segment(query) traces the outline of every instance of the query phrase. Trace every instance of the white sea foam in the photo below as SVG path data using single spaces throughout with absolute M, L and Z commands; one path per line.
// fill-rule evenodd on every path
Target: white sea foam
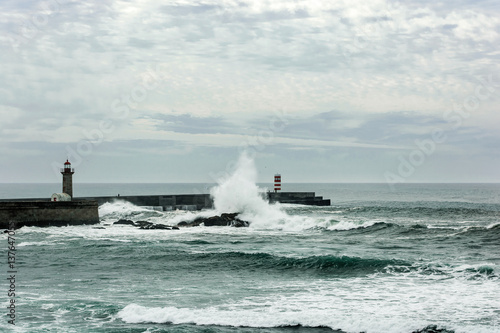
M 99 214 L 102 219 L 110 215 L 116 216 L 118 214 L 125 215 L 129 215 L 135 213 L 142 212 L 146 212 L 150 210 L 137 206 L 129 202 L 121 200 L 117 200 L 110 203 L 105 203 L 99 207 Z
M 180 210 L 167 211 L 163 212 L 158 210 L 157 207 L 145 207 L 137 206 L 129 202 L 121 200 L 118 200 L 113 202 L 104 204 L 99 207 L 99 213 L 101 220 L 105 224 L 112 223 L 119 219 L 129 219 L 135 221 L 142 220 L 146 220 L 154 223 L 170 225 L 176 225 L 182 221 L 191 221 L 198 217 L 206 217 L 214 215 L 214 211 L 207 210 L 199 212 Z
M 496 228 L 500 226 L 500 223 L 498 222 L 494 222 L 496 223 L 493 223 L 489 225 L 485 228 L 490 229 Z
M 22 242 L 17 245 L 17 247 L 34 246 L 48 246 L 60 244 L 64 244 L 63 243 L 59 243 L 47 241 L 42 241 L 36 242 L 36 241 L 34 242 Z
M 320 309 L 313 309 L 301 311 L 288 311 L 281 309 L 266 307 L 249 310 L 242 309 L 234 310 L 222 310 L 214 307 L 201 309 L 194 309 L 170 307 L 158 308 L 150 308 L 134 304 L 130 304 L 118 313 L 118 318 L 128 323 L 159 323 L 182 324 L 210 325 L 264 328 L 301 325 L 308 327 L 329 327 L 333 329 L 341 329 L 349 331 L 358 332 L 369 327 L 378 327 L 379 331 L 372 329 L 367 332 L 397 332 L 410 331 L 412 327 L 407 324 L 394 322 L 388 323 L 376 319 L 348 318 L 349 316 L 340 317 L 333 315 L 331 311 Z
M 367 309 L 367 315 L 357 311 L 351 312 L 347 307 L 343 313 L 328 309 L 314 308 L 299 310 L 286 310 L 267 304 L 259 309 L 239 309 L 235 310 L 221 309 L 214 307 L 198 309 L 170 307 L 146 307 L 131 303 L 118 313 L 117 317 L 127 323 L 157 323 L 180 324 L 213 325 L 223 326 L 265 328 L 301 325 L 307 327 L 329 327 L 333 329 L 341 329 L 347 332 L 391 333 L 411 332 L 429 325 L 429 321 L 423 318 L 410 320 L 406 315 L 391 314 L 383 311 L 381 315 L 377 315 L 374 309 Z M 442 327 L 453 329 L 457 332 L 480 332 L 485 333 L 500 332 L 487 327 L 482 327 L 475 325 L 468 327 L 464 325 L 460 328 L 454 327 L 453 323 L 432 322 Z
M 314 284 L 299 281 L 273 285 L 271 294 L 257 294 L 213 306 L 184 308 L 171 306 L 163 307 L 148 307 L 130 303 L 117 314 L 117 318 L 129 323 L 159 323 L 257 327 L 264 328 L 299 325 L 313 327 L 323 326 L 348 332 L 387 333 L 411 332 L 431 324 L 451 329 L 458 333 L 466 332 L 499 333 L 500 329 L 495 318 L 497 300 L 500 292 L 497 281 L 486 280 L 479 284 L 475 280 L 461 279 L 432 280 L 426 275 L 415 276 L 410 280 L 402 275 L 373 278 L 369 277 L 352 280 L 321 280 Z M 279 288 L 296 290 L 292 293 L 279 292 Z

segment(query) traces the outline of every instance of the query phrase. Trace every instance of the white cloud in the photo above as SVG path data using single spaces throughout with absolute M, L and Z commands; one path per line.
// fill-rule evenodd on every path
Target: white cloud
M 187 143 L 192 146 L 231 147 L 256 131 L 248 125 L 251 121 L 267 119 L 277 110 L 284 110 L 294 119 L 307 119 L 332 110 L 339 110 L 352 116 L 328 125 L 335 129 L 353 131 L 337 136 L 326 131 L 315 137 L 305 138 L 298 128 L 276 137 L 276 143 L 292 147 L 342 147 L 389 148 L 405 146 L 403 138 L 392 146 L 372 136 L 373 143 L 353 130 L 361 128 L 372 115 L 410 111 L 441 119 L 444 112 L 474 93 L 478 84 L 477 75 L 493 74 L 500 81 L 498 58 L 500 22 L 498 8 L 486 3 L 463 2 L 459 4 L 427 2 L 360 1 L 296 1 L 272 0 L 244 1 L 186 0 L 159 2 L 151 0 L 109 1 L 100 2 L 54 1 L 48 10 L 43 8 L 44 1 L 0 3 L 0 45 L 4 51 L 0 56 L 2 81 L 0 85 L 0 139 L 7 143 L 40 141 L 55 144 L 78 142 L 103 119 L 112 119 L 117 129 L 104 140 L 170 140 Z M 217 133 L 202 133 L 167 131 L 157 115 L 188 115 L 198 118 L 222 117 L 233 128 Z M 497 113 L 498 97 L 495 91 L 464 123 L 478 130 L 493 131 Z M 138 96 L 152 67 L 162 78 L 159 85 L 147 90 L 144 98 Z M 407 135 L 420 136 L 433 129 L 427 125 L 419 124 L 415 127 L 402 127 Z M 128 115 L 119 119 L 113 110 L 114 101 L 126 106 L 128 98 Z

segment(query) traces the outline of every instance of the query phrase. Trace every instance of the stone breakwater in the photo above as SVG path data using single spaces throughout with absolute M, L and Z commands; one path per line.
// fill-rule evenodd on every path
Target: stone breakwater
M 0 201 L 0 228 L 4 229 L 8 229 L 12 226 L 17 229 L 26 226 L 41 226 L 39 227 L 91 224 L 99 224 L 98 206 L 97 201 L 79 200 L 63 202 L 39 201 L 23 200 L 25 201 Z
M 282 203 L 297 204 L 319 206 L 330 206 L 331 204 L 330 199 L 325 199 L 321 196 L 316 196 L 315 192 L 267 192 L 267 198 L 270 203 L 278 202 Z
M 213 200 L 210 194 L 185 194 L 181 195 L 152 195 L 130 196 L 121 196 L 89 197 L 79 199 L 93 200 L 97 201 L 99 205 L 106 203 L 111 203 L 117 200 L 123 200 L 138 206 L 147 207 L 153 207 L 161 211 L 182 210 L 196 210 L 209 209 L 213 208 Z M 330 206 L 330 199 L 324 199 L 320 196 L 316 196 L 315 192 L 261 192 L 263 198 L 271 203 L 279 202 L 284 203 L 321 206 Z
M 213 208 L 213 201 L 209 194 L 183 194 L 181 195 L 129 195 L 123 196 L 119 195 L 115 196 L 89 197 L 80 198 L 80 199 L 91 200 L 95 200 L 100 205 L 107 203 L 112 203 L 118 200 L 121 200 L 129 202 L 137 206 L 157 208 L 162 211 L 183 210 L 199 210 Z
M 120 200 L 126 201 L 138 206 L 147 207 L 160 211 L 181 210 L 200 210 L 213 208 L 213 200 L 209 194 L 184 194 L 180 195 L 154 195 L 93 197 L 75 198 L 71 201 L 63 202 L 52 202 L 47 199 L 20 199 L 0 200 L 0 228 L 7 229 L 14 225 L 16 229 L 25 226 L 59 226 L 89 224 L 98 224 L 99 220 L 98 206 L 106 203 L 110 203 Z M 295 204 L 326 206 L 330 205 L 330 200 L 317 195 L 313 192 L 262 192 L 262 196 L 271 203 L 277 202 Z M 248 222 L 239 220 L 235 212 L 207 218 L 199 218 L 193 221 L 187 221 L 178 225 L 182 227 L 202 225 L 209 226 L 226 226 L 243 227 L 248 226 Z M 146 229 L 157 229 L 162 228 L 144 224 L 138 227 Z

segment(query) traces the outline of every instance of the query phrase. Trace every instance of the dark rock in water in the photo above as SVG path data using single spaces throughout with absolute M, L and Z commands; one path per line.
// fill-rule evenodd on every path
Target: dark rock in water
M 113 224 L 130 225 L 137 227 L 144 230 L 179 230 L 179 227 L 192 227 L 199 226 L 202 224 L 206 226 L 220 226 L 243 227 L 249 227 L 249 222 L 241 220 L 237 218 L 238 213 L 224 213 L 219 216 L 212 216 L 207 218 L 203 217 L 199 217 L 192 221 L 183 221 L 178 223 L 177 226 L 170 226 L 162 224 L 157 224 L 147 221 L 137 221 L 135 222 L 130 220 L 122 219 L 113 223 Z
M 170 230 L 174 229 L 178 230 L 179 228 L 178 227 L 174 227 L 162 224 L 157 224 L 147 221 L 138 221 L 134 222 L 130 220 L 129 220 L 122 219 L 118 221 L 113 223 L 114 224 L 131 225 L 139 228 L 145 230 Z
M 438 328 L 437 325 L 429 325 L 423 329 L 411 332 L 414 333 L 456 333 L 452 330 L 450 330 L 442 328 Z
M 190 222 L 183 221 L 178 223 L 177 226 L 180 227 L 193 227 L 198 226 L 206 219 L 204 218 L 196 218 L 196 219 Z
M 205 219 L 203 222 L 205 226 L 226 226 L 230 225 L 231 221 L 230 219 L 221 215 L 222 216 L 213 216 Z
M 248 227 L 249 225 L 250 224 L 246 221 L 240 220 L 241 219 L 236 219 L 233 221 L 232 222 L 231 226 L 234 227 Z
M 203 222 L 204 226 L 221 226 L 244 227 L 249 227 L 249 222 L 241 220 L 237 218 L 238 213 L 224 213 L 219 216 L 214 216 L 206 218 L 199 217 L 194 220 L 190 222 L 186 222 L 184 221 L 177 224 L 177 226 L 182 227 L 189 227 L 200 226 Z
M 155 230 L 159 229 L 166 230 L 171 230 L 171 227 L 167 226 L 168 225 L 158 224 L 154 224 L 152 223 L 148 225 L 144 225 L 140 226 L 140 229 Z
M 173 229 L 171 227 L 166 225 L 160 224 L 155 224 L 151 227 L 153 227 L 153 229 L 158 229 L 169 230 Z
M 144 221 L 137 221 L 134 223 L 134 227 L 135 226 L 142 228 L 144 227 L 144 229 L 149 229 L 150 226 L 154 224 L 152 222 Z
M 120 219 L 120 220 L 113 223 L 113 224 L 130 225 L 135 225 L 135 223 L 133 221 L 124 219 Z
M 94 227 L 91 229 L 107 229 L 104 227 Z

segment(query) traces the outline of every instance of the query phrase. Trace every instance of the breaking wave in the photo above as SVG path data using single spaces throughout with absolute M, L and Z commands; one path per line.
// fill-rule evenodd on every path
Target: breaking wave
M 260 188 L 256 185 L 257 179 L 257 171 L 253 159 L 251 159 L 245 151 L 240 156 L 235 169 L 228 177 L 220 179 L 217 186 L 210 191 L 213 198 L 215 211 L 218 213 L 240 213 L 240 219 L 250 222 L 252 227 L 267 226 L 287 221 L 290 217 L 281 208 L 280 204 L 269 204 L 262 194 L 266 191 Z
M 260 328 L 287 328 L 295 330 L 303 328 L 311 329 L 316 328 L 330 329 L 335 332 L 385 332 L 389 333 L 414 332 L 424 333 L 431 332 L 453 333 L 455 331 L 446 329 L 435 330 L 438 325 L 426 325 L 424 320 L 418 320 L 411 323 L 400 318 L 386 319 L 374 319 L 367 316 L 354 316 L 350 314 L 334 313 L 330 310 L 322 309 L 283 310 L 279 308 L 251 309 L 231 308 L 227 307 L 221 308 L 216 307 L 202 308 L 180 308 L 171 306 L 163 307 L 147 307 L 136 304 L 129 304 L 117 313 L 117 317 L 127 323 L 152 323 L 172 325 L 183 325 L 188 324 L 206 327 L 207 331 L 218 331 L 218 328 L 231 327 Z M 426 327 L 422 330 L 418 328 Z

